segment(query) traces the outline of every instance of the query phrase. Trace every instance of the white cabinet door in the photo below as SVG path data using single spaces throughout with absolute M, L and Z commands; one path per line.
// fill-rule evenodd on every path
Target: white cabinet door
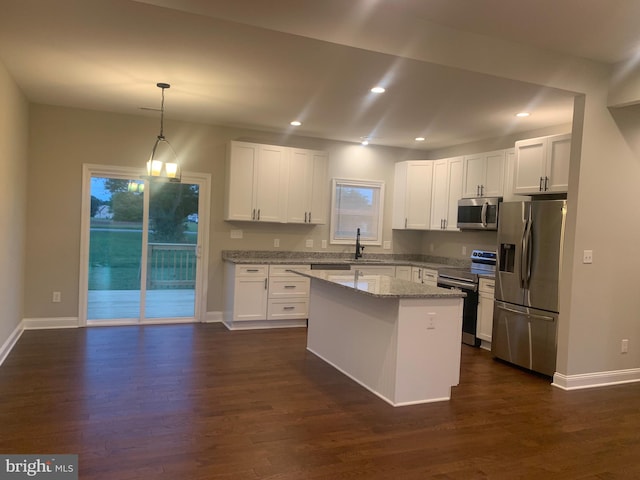
M 480 197 L 494 197 L 503 195 L 504 183 L 505 153 L 503 149 L 499 151 L 489 152 L 465 156 L 463 170 L 463 197 L 467 198 Z
M 428 230 L 430 225 L 431 204 L 432 196 L 433 161 L 407 161 L 397 163 L 395 168 L 394 189 L 393 228 L 398 229 Z
M 499 151 L 491 152 L 485 154 L 486 172 L 482 190 L 482 196 L 489 197 L 499 197 L 503 196 L 504 190 L 505 151 L 501 150 Z
M 328 156 L 326 152 L 301 149 L 291 149 L 289 161 L 287 213 L 287 223 L 325 224 L 327 217 L 327 201 L 329 188 L 327 174 Z
M 492 338 L 494 290 L 495 286 L 495 280 L 489 279 L 480 279 L 479 286 L 478 321 L 477 319 L 477 337 L 486 342 L 491 342 Z
M 486 162 L 484 154 L 464 156 L 463 188 L 463 194 L 465 198 L 481 197 L 481 188 L 485 181 L 486 177 Z
M 449 231 L 458 231 L 457 225 L 458 207 L 458 201 L 462 198 L 463 172 L 463 157 L 457 157 L 449 159 L 448 164 L 449 176 L 448 207 L 445 225 L 445 229 Z
M 267 281 L 267 277 L 237 276 L 235 280 L 233 311 L 233 321 L 245 321 L 266 320 L 267 316 L 267 302 L 268 298 Z
M 225 220 L 253 221 L 255 213 L 254 180 L 258 154 L 258 145 L 249 143 L 239 142 L 231 142 L 229 149 L 227 161 L 225 207 Z
M 449 163 L 447 159 L 441 159 L 433 162 L 433 181 L 430 229 L 435 230 L 444 230 L 446 227 L 446 222 L 449 212 Z
M 394 277 L 396 273 L 396 266 L 383 266 L 361 265 L 352 266 L 352 271 L 357 271 L 359 275 L 384 275 Z
M 568 184 L 570 157 L 571 141 L 571 134 L 566 134 L 549 137 L 548 142 L 548 147 L 546 165 L 547 178 L 546 191 L 551 193 L 568 192 Z
M 514 170 L 514 193 L 528 195 L 542 192 L 544 185 L 545 168 L 547 145 L 547 139 L 543 137 L 516 142 L 516 162 Z
M 307 223 L 309 207 L 311 200 L 311 192 L 313 177 L 313 168 L 312 159 L 308 150 L 296 149 L 292 149 L 289 160 L 288 181 L 287 222 L 290 223 Z
M 565 134 L 524 140 L 516 142 L 516 162 L 514 172 L 514 194 L 531 195 L 568 192 L 568 182 L 570 155 L 571 134 Z
M 287 171 L 288 166 L 285 147 L 265 145 L 259 145 L 259 155 L 256 163 L 255 188 L 255 196 L 256 200 L 255 205 L 256 211 L 255 220 L 259 221 L 274 222 L 284 222 L 285 218 L 287 189 L 286 184 L 288 178 Z
M 444 230 L 457 231 L 457 208 L 458 200 L 462 198 L 463 168 L 463 157 L 454 157 L 434 161 L 431 222 L 430 223 L 432 230 Z
M 311 201 L 309 211 L 308 223 L 315 224 L 326 224 L 328 216 L 328 202 L 330 187 L 328 179 L 328 153 L 323 151 L 311 151 L 311 155 L 313 160 L 313 169 L 311 189 Z

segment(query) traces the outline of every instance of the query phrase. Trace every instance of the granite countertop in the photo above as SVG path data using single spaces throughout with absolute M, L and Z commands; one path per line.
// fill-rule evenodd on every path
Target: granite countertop
M 384 275 L 360 275 L 356 273 L 340 274 L 330 271 L 313 270 L 309 271 L 297 271 L 292 268 L 292 272 L 303 276 L 332 284 L 358 293 L 379 298 L 396 298 L 407 299 L 430 298 L 459 298 L 467 296 L 463 291 L 429 286 Z
M 377 255 L 369 255 L 365 254 L 364 258 L 355 260 L 352 255 L 318 252 L 310 252 L 244 251 L 222 251 L 222 259 L 227 262 L 237 264 L 253 264 L 296 265 L 325 264 L 371 265 L 390 266 L 415 266 L 425 268 L 437 269 L 447 267 L 462 267 L 471 264 L 468 260 L 456 260 L 438 257 L 432 258 L 416 255 L 402 255 L 398 256 L 389 254 Z

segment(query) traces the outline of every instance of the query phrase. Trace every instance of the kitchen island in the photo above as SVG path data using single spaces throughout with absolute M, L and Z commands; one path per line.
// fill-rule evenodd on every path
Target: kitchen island
M 393 406 L 450 400 L 451 387 L 458 384 L 460 367 L 463 297 L 463 292 L 424 285 L 381 275 L 361 275 L 309 270 L 294 272 L 311 279 L 308 326 L 307 349 Z

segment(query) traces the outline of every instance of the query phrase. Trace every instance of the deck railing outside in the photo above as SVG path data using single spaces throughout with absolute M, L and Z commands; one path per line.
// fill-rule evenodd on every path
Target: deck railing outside
M 196 262 L 196 245 L 192 244 L 148 243 L 147 289 L 190 289 L 195 288 Z

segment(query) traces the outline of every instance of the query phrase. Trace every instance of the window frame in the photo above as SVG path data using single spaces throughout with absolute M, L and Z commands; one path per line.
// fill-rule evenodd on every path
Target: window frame
M 383 242 L 384 202 L 385 182 L 377 180 L 361 180 L 341 178 L 332 178 L 331 201 L 330 226 L 330 244 L 343 245 L 354 245 L 356 241 L 356 233 L 354 230 L 352 238 L 336 238 L 337 212 L 337 194 L 339 186 L 349 186 L 357 188 L 369 188 L 378 190 L 378 225 L 375 239 L 361 239 L 360 244 L 365 245 L 381 246 Z

